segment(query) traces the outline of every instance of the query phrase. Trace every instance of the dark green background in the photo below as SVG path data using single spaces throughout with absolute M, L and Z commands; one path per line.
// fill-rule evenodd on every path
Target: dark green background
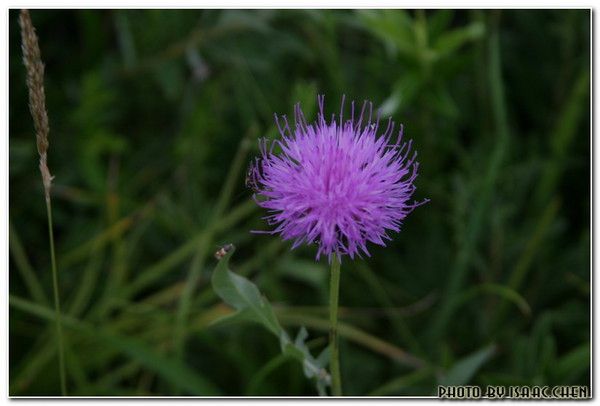
M 244 184 L 246 163 L 258 152 L 256 138 L 276 136 L 272 113 L 292 113 L 293 102 L 302 101 L 307 117 L 314 117 L 316 94 L 326 94 L 326 111 L 337 112 L 342 94 L 360 101 L 368 99 L 405 126 L 405 134 L 414 140 L 421 166 L 415 199 L 431 198 L 431 202 L 415 210 L 387 248 L 372 248 L 372 258 L 342 263 L 341 318 L 347 328 L 342 332 L 341 355 L 344 391 L 347 395 L 431 395 L 439 383 L 514 385 L 588 385 L 590 377 L 590 10 L 494 10 L 377 10 L 207 10 L 32 10 L 46 67 L 46 88 L 50 127 L 49 167 L 56 177 L 52 194 L 60 285 L 64 311 L 72 317 L 66 323 L 68 388 L 72 395 L 176 395 L 215 393 L 226 395 L 315 395 L 315 390 L 295 361 L 280 359 L 277 340 L 256 324 L 207 325 L 225 308 L 211 290 L 212 252 L 228 241 L 237 245 L 231 269 L 247 274 L 275 306 L 284 326 L 294 335 L 301 323 L 309 327 L 309 343 L 315 352 L 326 346 L 327 261 L 314 262 L 314 247 L 293 251 L 276 237 L 248 233 L 266 227 Z M 58 369 L 51 319 L 51 280 L 44 200 L 22 66 L 17 10 L 9 12 L 10 29 L 10 395 L 59 394 Z M 186 347 L 181 363 L 173 352 L 173 331 L 179 298 L 190 267 L 200 267 L 201 277 L 194 289 Z M 404 364 L 401 348 L 429 365 L 419 370 Z

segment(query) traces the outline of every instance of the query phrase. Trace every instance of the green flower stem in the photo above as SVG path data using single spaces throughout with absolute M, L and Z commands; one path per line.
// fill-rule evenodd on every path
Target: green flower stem
M 59 370 L 61 390 L 61 395 L 67 396 L 66 381 L 64 346 L 62 328 L 59 291 L 58 282 L 58 274 L 56 262 L 54 242 L 53 231 L 53 225 L 51 203 L 49 196 L 46 196 L 46 202 L 48 225 L 51 260 L 53 287 L 55 314 L 56 316 L 55 320 L 59 361 Z
M 334 255 L 331 268 L 330 295 L 330 351 L 331 353 L 330 364 L 332 380 L 332 396 L 342 396 L 342 390 L 339 360 L 338 326 L 338 309 L 339 295 L 340 273 L 340 268 L 341 264 L 337 255 Z

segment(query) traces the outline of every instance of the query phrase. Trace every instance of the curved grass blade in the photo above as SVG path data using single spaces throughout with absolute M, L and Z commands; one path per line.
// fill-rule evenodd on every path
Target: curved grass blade
M 88 337 L 99 341 L 115 349 L 141 364 L 178 388 L 192 395 L 202 396 L 211 395 L 218 395 L 221 391 L 214 385 L 196 372 L 185 365 L 173 359 L 162 356 L 141 341 L 119 335 L 101 328 L 96 327 L 72 317 L 68 316 L 63 316 L 62 320 L 65 327 L 72 329 Z M 53 311 L 45 307 L 11 295 L 9 299 L 10 306 L 46 320 L 55 320 Z
M 462 359 L 455 363 L 440 380 L 440 385 L 448 386 L 453 385 L 464 385 L 470 382 L 473 377 L 477 372 L 494 354 L 496 350 L 495 344 L 485 347 Z
M 528 317 L 531 316 L 531 309 L 527 301 L 515 290 L 507 286 L 493 283 L 485 283 L 474 287 L 457 296 L 453 304 L 457 308 L 479 295 L 489 294 L 498 296 L 508 302 L 512 303 L 520 310 L 522 314 Z

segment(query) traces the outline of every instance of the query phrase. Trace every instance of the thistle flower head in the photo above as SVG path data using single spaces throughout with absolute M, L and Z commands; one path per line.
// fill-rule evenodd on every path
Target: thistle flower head
M 255 191 L 255 202 L 270 212 L 265 218 L 274 229 L 265 233 L 278 234 L 285 240 L 294 240 L 292 249 L 302 244 L 318 244 L 317 259 L 324 253 L 331 261 L 332 255 L 369 256 L 367 241 L 385 247 L 385 240 L 391 240 L 388 231 L 399 232 L 403 219 L 416 207 L 426 202 L 409 202 L 416 188 L 414 184 L 418 171 L 417 152 L 411 152 L 412 141 L 404 142 L 402 138 L 402 127 L 395 138 L 394 123 L 390 117 L 381 135 L 379 117 L 372 121 L 372 103 L 364 103 L 359 114 L 355 115 L 355 107 L 353 101 L 350 117 L 344 121 L 343 112 L 344 99 L 338 119 L 333 115 L 329 123 L 324 117 L 324 96 L 318 96 L 319 111 L 316 122 L 308 124 L 299 105 L 295 106 L 295 123 L 292 129 L 285 116 L 275 119 L 282 137 L 269 144 L 265 138 L 259 142 L 261 154 L 250 166 L 249 179 Z

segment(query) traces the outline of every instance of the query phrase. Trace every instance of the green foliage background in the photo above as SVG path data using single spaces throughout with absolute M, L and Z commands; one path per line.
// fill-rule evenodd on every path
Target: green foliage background
M 269 299 L 281 324 L 295 335 L 302 324 L 309 330 L 308 347 L 316 354 L 327 345 L 327 261 L 315 262 L 313 247 L 293 251 L 276 237 L 248 233 L 266 227 L 244 184 L 246 164 L 257 151 L 257 137 L 276 137 L 273 112 L 291 114 L 293 103 L 301 101 L 308 117 L 314 117 L 317 92 L 326 94 L 326 110 L 337 113 L 342 94 L 357 100 L 368 99 L 405 126 L 405 134 L 414 140 L 421 164 L 416 199 L 429 197 L 432 202 L 415 210 L 387 248 L 373 248 L 371 259 L 343 262 L 341 288 L 341 356 L 344 391 L 347 395 L 433 395 L 438 384 L 555 385 L 590 384 L 590 43 L 590 10 L 409 10 L 178 10 L 33 10 L 32 15 L 46 67 L 46 88 L 51 132 L 49 166 L 54 176 L 53 205 L 61 294 L 66 322 L 68 388 L 71 395 L 316 395 L 297 361 L 281 355 L 278 341 L 258 325 L 246 323 L 210 324 L 231 310 L 214 294 L 209 280 L 216 263 L 212 255 L 222 243 L 233 243 L 238 247 L 230 268 L 250 278 Z M 17 10 L 10 10 L 10 38 L 10 395 L 55 395 L 59 392 L 45 208 L 21 59 Z M 189 320 L 178 321 L 182 298 L 189 296 Z

